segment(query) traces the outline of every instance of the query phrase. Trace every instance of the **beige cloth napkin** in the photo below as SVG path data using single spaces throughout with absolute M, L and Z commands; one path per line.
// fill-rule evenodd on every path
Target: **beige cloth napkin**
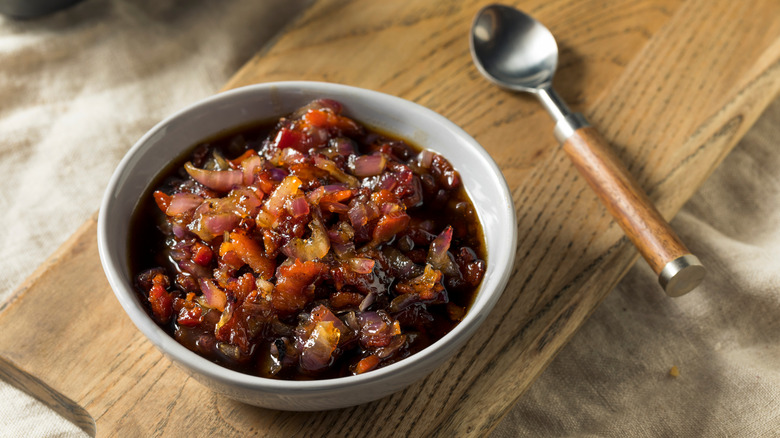
M 780 104 L 779 100 L 672 223 L 711 270 L 703 288 L 677 300 L 665 298 L 641 260 L 495 430 L 494 436 L 756 436 L 780 430 L 780 351 L 777 346 L 780 335 L 780 198 Z M 107 180 L 122 155 L 147 129 L 168 114 L 219 89 L 235 71 L 310 0 L 219 1 L 197 0 L 86 0 L 71 9 L 34 21 L 0 20 L 0 194 L 0 302 L 97 209 Z M 28 396 L 0 381 L 0 436 L 83 436 L 82 432 Z M 675 365 L 681 374 L 674 379 L 667 372 Z

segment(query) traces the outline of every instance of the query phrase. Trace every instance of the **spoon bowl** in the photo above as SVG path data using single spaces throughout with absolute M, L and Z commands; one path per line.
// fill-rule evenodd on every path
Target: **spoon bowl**
M 477 16 L 473 25 L 470 49 L 477 66 L 483 75 L 498 85 L 518 91 L 537 93 L 538 89 L 550 87 L 557 66 L 558 56 L 558 48 L 555 38 L 547 28 L 532 17 L 513 8 L 501 5 L 492 5 L 483 9 Z

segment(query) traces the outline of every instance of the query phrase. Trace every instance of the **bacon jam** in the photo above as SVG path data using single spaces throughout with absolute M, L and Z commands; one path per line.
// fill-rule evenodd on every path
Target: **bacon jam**
M 151 193 L 135 214 L 130 248 L 136 287 L 152 318 L 185 347 L 228 368 L 264 377 L 287 379 L 323 379 L 364 373 L 410 356 L 441 338 L 463 318 L 486 269 L 482 231 L 472 205 L 461 185 L 459 175 L 444 157 L 366 128 L 343 114 L 340 103 L 326 99 L 314 101 L 270 126 L 247 129 L 196 146 L 193 152 L 154 185 Z

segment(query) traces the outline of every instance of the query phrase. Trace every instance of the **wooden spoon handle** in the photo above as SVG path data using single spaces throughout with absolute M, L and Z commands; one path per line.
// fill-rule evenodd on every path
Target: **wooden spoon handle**
M 565 151 L 589 184 L 656 274 L 659 274 L 659 281 L 669 296 L 678 296 L 688 292 L 700 283 L 704 275 L 704 268 L 696 257 L 692 255 L 654 205 L 596 129 L 591 126 L 578 128 L 563 144 Z

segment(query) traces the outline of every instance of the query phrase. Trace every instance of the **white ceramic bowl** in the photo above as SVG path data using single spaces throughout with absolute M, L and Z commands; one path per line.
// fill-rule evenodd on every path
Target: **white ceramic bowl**
M 153 128 L 134 145 L 120 163 L 109 183 L 101 206 L 98 223 L 98 243 L 101 261 L 110 284 L 121 305 L 137 327 L 169 358 L 206 386 L 229 397 L 251 404 L 274 409 L 303 411 L 332 409 L 369 402 L 400 390 L 424 377 L 458 350 L 475 331 L 493 307 L 506 286 L 514 260 L 516 239 L 515 212 L 505 180 L 495 163 L 482 147 L 464 131 L 443 117 L 417 104 L 382 93 L 341 85 L 312 82 L 279 82 L 254 85 L 222 93 L 199 102 L 169 117 Z M 344 104 L 344 113 L 367 125 L 396 135 L 443 154 L 460 173 L 466 189 L 474 204 L 484 230 L 487 248 L 487 269 L 476 299 L 462 322 L 440 340 L 417 354 L 391 365 L 361 375 L 314 381 L 282 381 L 248 375 L 230 370 L 201 357 L 182 346 L 155 324 L 147 314 L 133 289 L 128 259 L 130 217 L 147 187 L 169 162 L 203 139 L 250 122 L 277 119 L 316 98 L 332 98 Z

